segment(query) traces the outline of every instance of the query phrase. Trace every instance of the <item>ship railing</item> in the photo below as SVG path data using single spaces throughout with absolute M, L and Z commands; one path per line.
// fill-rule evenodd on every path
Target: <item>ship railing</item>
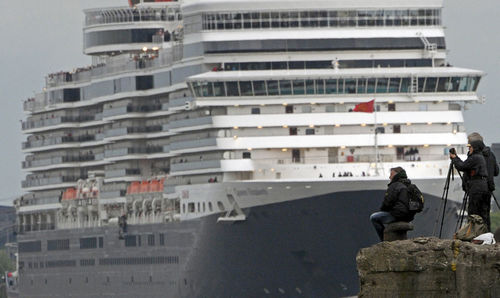
M 128 7 L 122 7 L 108 8 L 89 11 L 85 12 L 85 26 L 88 27 L 98 25 L 126 23 L 149 22 L 169 22 L 180 21 L 182 17 L 179 6 L 170 4 L 168 7 L 136 7 L 132 8 Z
M 176 61 L 182 60 L 183 54 L 183 48 L 182 44 L 174 44 L 171 48 L 165 49 L 161 49 L 154 55 L 145 54 L 139 55 L 132 55 L 124 60 L 124 57 L 119 57 L 114 59 L 109 59 L 106 64 L 104 63 L 78 69 L 72 72 L 62 72 L 50 74 L 46 77 L 46 85 L 48 88 L 60 86 L 73 83 L 87 82 L 94 78 L 98 78 L 112 74 L 116 74 L 134 71 L 140 69 L 144 69 L 165 67 L 172 64 Z M 40 105 L 45 106 L 41 103 L 36 106 L 37 101 L 25 101 L 25 110 L 31 111 Z
M 157 223 L 161 223 L 166 221 L 165 218 L 166 218 L 165 214 L 161 213 L 154 213 L 143 215 L 133 215 L 128 218 L 127 221 L 128 224 L 146 224 Z
M 69 220 L 59 220 L 57 223 L 57 229 L 64 229 L 85 228 L 90 228 L 102 226 L 101 225 L 99 220 L 79 221 L 74 221 L 71 219 L 67 219 Z
M 338 157 L 339 156 L 315 156 L 299 157 L 283 158 L 277 157 L 267 158 L 251 159 L 255 162 L 262 162 L 274 164 L 333 164 L 342 163 L 340 164 L 349 163 L 372 163 L 376 162 L 376 158 L 375 154 L 364 154 L 362 155 L 346 155 Z M 403 153 L 401 154 L 379 154 L 378 162 L 411 162 L 438 161 L 445 160 L 449 158 L 448 154 L 425 154 L 413 153 L 409 154 Z

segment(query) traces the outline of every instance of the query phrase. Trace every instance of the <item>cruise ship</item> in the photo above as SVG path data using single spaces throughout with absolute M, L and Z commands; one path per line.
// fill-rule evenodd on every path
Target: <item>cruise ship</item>
M 83 52 L 93 60 L 90 66 L 47 75 L 44 89 L 24 102 L 26 120 L 21 124 L 27 140 L 21 145 L 26 157 L 21 167 L 28 173 L 22 184 L 25 195 L 16 200 L 18 235 L 18 270 L 9 279 L 10 295 L 24 297 L 342 297 L 358 295 L 359 287 L 355 258 L 359 249 L 378 242 L 368 217 L 381 206 L 391 167 L 402 166 L 425 195 L 425 209 L 415 217 L 413 236 L 437 235 L 444 213 L 443 237 L 450 237 L 454 231 L 463 196 L 459 180 L 452 180 L 445 211 L 442 197 L 449 166 L 448 148 L 455 147 L 460 154 L 465 154 L 466 132 L 462 110 L 481 100 L 475 91 L 484 72 L 452 66 L 447 59 L 441 0 L 307 0 L 204 0 L 160 1 L 132 0 L 122 6 L 85 10 Z

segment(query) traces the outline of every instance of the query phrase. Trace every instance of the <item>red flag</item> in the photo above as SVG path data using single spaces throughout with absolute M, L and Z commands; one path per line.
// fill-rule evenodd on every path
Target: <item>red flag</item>
M 372 101 L 361 103 L 356 105 L 353 110 L 354 112 L 358 112 L 373 113 L 374 111 L 374 101 L 376 100 L 370 100 Z

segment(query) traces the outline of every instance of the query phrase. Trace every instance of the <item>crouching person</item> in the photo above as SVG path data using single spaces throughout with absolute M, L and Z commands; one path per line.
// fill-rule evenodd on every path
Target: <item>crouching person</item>
M 410 222 L 413 220 L 415 213 L 409 210 L 409 199 L 408 188 L 407 186 L 411 184 L 404 169 L 400 167 L 391 168 L 390 175 L 390 183 L 388 184 L 388 188 L 385 194 L 384 200 L 380 209 L 381 211 L 373 213 L 370 217 L 370 219 L 381 241 L 383 240 L 385 226 L 383 225 L 399 221 Z

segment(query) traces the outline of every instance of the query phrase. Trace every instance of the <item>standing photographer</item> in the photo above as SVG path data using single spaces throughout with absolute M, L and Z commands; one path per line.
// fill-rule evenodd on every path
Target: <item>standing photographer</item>
M 450 149 L 450 157 L 456 169 L 464 172 L 464 190 L 468 195 L 469 199 L 469 203 L 467 211 L 469 215 L 475 214 L 481 216 L 486 224 L 488 218 L 490 195 L 487 182 L 488 176 L 486 162 L 482 152 L 485 144 L 481 141 L 475 140 L 468 144 L 469 150 L 467 159 L 463 161 L 457 156 L 454 148 Z

